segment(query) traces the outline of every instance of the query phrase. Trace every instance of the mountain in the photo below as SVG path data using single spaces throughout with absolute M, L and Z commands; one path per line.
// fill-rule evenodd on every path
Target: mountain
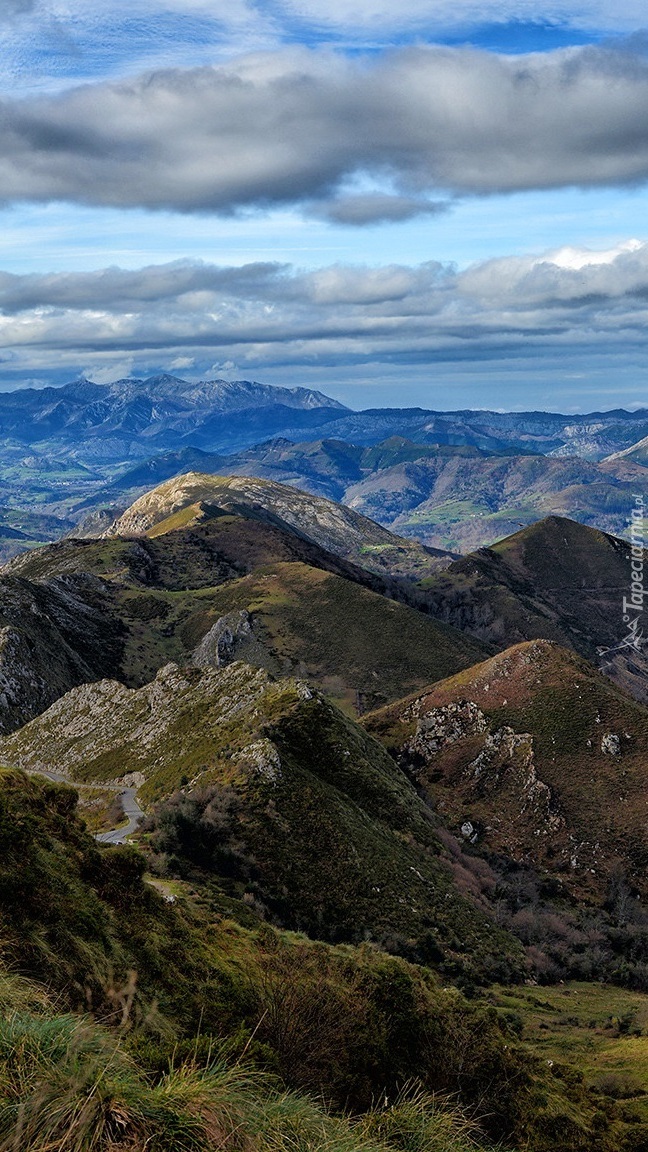
M 645 863 L 648 859 L 646 758 L 648 754 L 648 710 L 616 687 L 585 660 L 547 640 L 519 643 L 482 663 L 363 719 L 368 731 L 380 737 L 457 834 L 484 848 L 556 877 L 567 894 L 602 904 L 608 895 L 611 879 L 622 872 L 629 889 L 644 900 L 648 894 Z
M 363 718 L 367 731 L 382 742 L 437 817 L 447 820 L 458 883 L 468 870 L 483 880 L 472 888 L 490 901 L 491 914 L 523 943 L 531 970 L 541 983 L 600 980 L 642 988 L 647 959 L 645 902 L 648 892 L 646 879 L 648 787 L 645 768 L 648 745 L 648 710 L 578 656 L 542 639 L 516 645 L 480 664 Z
M 373 521 L 341 505 L 271 481 L 242 477 L 211 476 L 193 472 L 173 479 L 145 494 L 117 519 L 107 534 L 129 537 L 163 530 L 158 526 L 167 521 L 171 526 L 189 522 L 196 514 L 200 515 L 199 506 L 256 517 L 283 527 L 340 556 L 371 570 L 411 576 L 427 574 L 453 558 L 446 552 L 427 548 L 417 543 L 397 537 Z
M 350 710 L 371 708 L 480 659 L 488 649 L 481 643 L 388 596 L 417 597 L 411 581 L 395 580 L 387 567 L 377 576 L 310 540 L 303 529 L 287 524 L 287 500 L 303 517 L 307 531 L 350 553 L 369 546 L 362 533 L 369 522 L 326 501 L 315 501 L 287 488 L 274 518 L 246 503 L 237 491 L 237 511 L 184 504 L 174 516 L 167 516 L 181 489 L 176 486 L 153 493 L 155 509 L 167 518 L 156 524 L 151 535 L 125 540 L 113 535 L 99 540 L 67 540 L 18 557 L 0 576 L 0 622 L 5 625 L 0 663 L 4 695 L 0 697 L 5 730 L 25 722 L 74 685 L 108 676 L 137 687 L 147 682 L 169 661 L 190 662 L 203 641 L 206 647 L 197 658 L 218 663 L 240 657 L 280 675 L 293 672 L 307 676 Z M 408 555 L 382 528 L 376 530 L 405 565 Z M 414 558 L 421 567 L 426 554 L 421 548 Z M 428 568 L 434 570 L 435 558 L 430 556 Z M 307 504 L 314 513 L 307 521 Z
M 574 415 L 544 412 L 496 412 L 484 410 L 433 411 L 422 409 L 379 408 L 334 415 L 321 425 L 320 435 L 362 445 L 374 444 L 392 436 L 399 436 L 420 443 L 476 447 L 484 450 L 524 452 L 555 456 L 578 456 L 586 459 L 599 460 L 630 445 L 648 434 L 648 409 L 628 411 L 622 409 Z M 287 427 L 282 434 L 292 440 L 299 438 L 297 428 Z
M 344 405 L 310 389 L 274 387 L 255 382 L 214 380 L 191 383 L 174 376 L 163 374 L 145 379 L 125 378 L 106 385 L 98 385 L 86 379 L 79 379 L 59 388 L 25 389 L 0 395 L 0 436 L 11 437 L 29 443 L 58 439 L 69 444 L 95 437 L 102 439 L 116 437 L 136 438 L 141 435 L 151 440 L 173 433 L 178 436 L 207 427 L 216 415 L 220 415 L 279 408 L 288 411 L 345 411 Z
M 646 483 L 631 455 L 615 458 L 648 436 L 648 410 L 618 410 L 574 416 L 555 413 L 437 412 L 420 409 L 379 409 L 354 412 L 324 394 L 305 388 L 284 388 L 247 381 L 208 380 L 196 383 L 165 374 L 143 380 L 130 378 L 100 385 L 81 378 L 60 388 L 24 389 L 0 395 L 0 476 L 6 508 L 48 516 L 47 540 L 65 534 L 66 524 L 109 507 L 116 514 L 154 484 L 189 470 L 258 476 L 287 483 L 349 504 L 402 534 L 421 537 L 428 544 L 453 551 L 475 548 L 549 513 L 565 514 L 620 534 L 632 487 Z M 0 560 L 41 540 L 6 540 L 0 548 Z M 546 461 L 542 476 L 535 459 Z
M 621 618 L 631 572 L 627 542 L 564 518 L 551 517 L 464 558 L 436 554 L 327 499 L 272 480 L 193 474 L 168 479 L 106 527 L 101 510 L 92 513 L 97 536 L 65 539 L 21 555 L 0 572 L 0 1146 L 33 1152 L 73 1145 L 80 1152 L 174 1147 L 265 1152 L 330 1143 L 353 1152 L 504 1147 L 545 1152 L 636 1152 L 646 1144 L 648 929 L 646 913 L 648 708 L 624 691 L 625 682 L 640 696 L 648 682 L 640 635 Z M 440 449 L 392 440 L 350 448 L 326 441 L 303 452 L 300 468 L 313 476 L 401 468 L 456 456 L 456 468 L 506 459 L 478 446 Z M 275 442 L 263 450 L 293 465 L 292 446 Z M 136 796 L 146 815 L 137 833 L 125 814 L 137 809 Z M 187 459 L 175 448 L 158 473 Z
M 628 447 L 648 433 L 648 410 L 614 411 L 573 416 L 540 412 L 506 413 L 483 411 L 436 412 L 423 409 L 371 409 L 355 413 L 324 394 L 305 388 L 285 388 L 247 381 L 208 380 L 195 383 L 165 373 L 143 380 L 129 377 L 102 386 L 82 378 L 57 388 L 23 389 L 0 395 L 0 437 L 26 444 L 59 445 L 75 452 L 78 459 L 122 459 L 131 452 L 141 457 L 153 448 L 176 450 L 182 440 L 207 452 L 244 448 L 277 433 L 295 440 L 307 426 L 322 436 L 359 444 L 373 444 L 396 434 L 419 443 L 470 445 L 484 449 L 574 455 L 597 459 Z
M 564 515 L 618 535 L 627 535 L 631 510 L 638 492 L 648 494 L 648 472 L 630 459 L 614 459 L 598 464 L 577 459 L 489 452 L 479 448 L 416 444 L 401 437 L 392 437 L 375 446 L 363 447 L 336 440 L 322 440 L 295 444 L 281 437 L 230 456 L 212 455 L 189 448 L 155 457 L 126 471 L 87 500 L 88 505 L 125 506 L 157 482 L 179 475 L 189 469 L 273 480 L 342 502 L 395 532 L 445 550 L 465 552 L 490 543 L 550 514 Z
M 52 769 L 93 785 L 121 777 L 124 763 L 141 781 L 139 795 L 145 805 L 185 788 L 154 821 L 153 840 L 159 850 L 184 854 L 193 865 L 231 876 L 236 892 L 252 891 L 278 922 L 324 939 L 383 942 L 397 934 L 410 941 L 411 956 L 443 958 L 448 970 L 497 965 L 503 977 L 519 969 L 521 950 L 468 900 L 456 892 L 425 807 L 382 747 L 303 682 L 271 680 L 265 673 L 236 662 L 226 669 L 187 669 L 165 666 L 151 684 L 134 691 L 110 680 L 76 688 L 16 734 L 0 741 L 0 760 L 13 768 Z
M 2 1069 L 0 1131 L 6 1144 L 26 1151 L 74 1145 L 79 1151 L 181 1147 L 187 1152 L 240 1148 L 258 1152 L 295 1145 L 343 1147 L 350 1152 L 400 1152 L 404 1141 L 443 1152 L 485 1152 L 492 1144 L 551 1152 L 617 1152 L 646 1133 L 630 1107 L 596 1097 L 573 1069 L 541 1059 L 519 1039 L 519 1020 L 472 995 L 470 999 L 428 970 L 368 946 L 331 945 L 273 928 L 255 913 L 251 888 L 245 900 L 230 899 L 214 882 L 207 896 L 198 896 L 190 883 L 146 878 L 144 857 L 131 847 L 100 850 L 77 816 L 73 789 L 4 769 L 0 774 L 0 813 L 3 847 L 0 863 L 3 960 L 0 970 Z M 338 799 L 351 812 L 355 806 L 339 791 Z M 373 832 L 377 822 L 367 814 L 366 825 Z
M 501 649 L 522 640 L 549 639 L 584 656 L 640 700 L 648 700 L 648 661 L 639 635 L 637 642 L 624 619 L 623 601 L 630 595 L 630 543 L 561 517 L 552 516 L 495 544 L 453 562 L 447 569 L 422 581 L 432 614 Z
M 596 464 L 570 457 L 550 458 L 538 456 L 469 456 L 431 457 L 395 465 L 370 474 L 346 489 L 344 502 L 404 535 L 415 537 L 430 545 L 465 552 L 505 537 L 520 527 L 551 515 L 561 515 L 616 534 L 626 534 L 637 491 L 648 495 L 648 474 L 640 467 L 615 469 L 614 463 Z
M 648 466 L 648 436 L 646 436 L 626 449 L 610 454 L 606 460 L 611 462 L 624 460 L 644 467 Z
M 110 596 L 102 580 L 81 570 L 55 576 L 43 581 L 32 581 L 18 576 L 0 575 L 0 732 L 11 730 L 40 712 L 72 686 L 107 675 L 121 662 L 125 627 L 111 610 Z

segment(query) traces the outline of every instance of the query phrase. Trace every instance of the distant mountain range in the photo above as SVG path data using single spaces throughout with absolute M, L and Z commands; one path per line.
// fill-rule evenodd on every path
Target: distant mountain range
M 629 447 L 648 435 L 648 408 L 632 412 L 621 409 L 575 416 L 542 412 L 444 411 L 386 408 L 354 412 L 324 394 L 304 388 L 285 388 L 247 381 L 210 380 L 194 383 L 166 374 L 143 379 L 127 378 L 100 385 L 82 378 L 58 388 L 24 389 L 0 394 L 0 439 L 12 440 L 48 453 L 70 453 L 85 464 L 115 462 L 189 445 L 208 451 L 236 451 L 277 435 L 302 440 L 307 429 L 313 438 L 333 438 L 362 445 L 376 443 L 396 434 L 422 444 L 469 445 L 488 450 L 511 450 L 556 455 L 574 455 L 596 460 Z
M 58 388 L 28 389 L 0 395 L 0 563 L 24 549 L 74 531 L 95 532 L 152 486 L 187 471 L 266 478 L 342 502 L 396 532 L 445 551 L 465 552 L 503 537 L 548 515 L 560 514 L 618 535 L 626 533 L 635 494 L 648 491 L 648 409 L 569 416 L 549 413 L 436 412 L 419 409 L 382 409 L 354 412 L 321 393 L 303 388 L 286 389 L 247 381 L 214 380 L 192 383 L 167 374 L 143 380 L 127 378 L 103 386 L 83 379 Z
M 365 448 L 334 439 L 294 444 L 283 437 L 227 457 L 190 448 L 157 456 L 126 471 L 90 500 L 90 507 L 103 500 L 108 508 L 123 506 L 153 485 L 189 469 L 223 475 L 266 478 L 341 502 L 399 534 L 444 550 L 464 552 L 491 542 L 551 514 L 563 515 L 619 535 L 625 534 L 636 494 L 648 488 L 648 469 L 625 456 L 598 463 L 572 458 L 495 453 L 472 447 L 418 445 L 401 437 L 392 437 L 382 443 Z

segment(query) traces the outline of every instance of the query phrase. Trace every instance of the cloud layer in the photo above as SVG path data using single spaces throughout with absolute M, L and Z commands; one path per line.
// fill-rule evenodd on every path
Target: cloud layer
M 416 267 L 393 265 L 375 268 L 336 265 L 304 273 L 284 265 L 256 263 L 237 268 L 182 262 L 130 271 L 112 268 L 90 273 L 24 276 L 0 274 L 0 340 L 10 359 L 5 371 L 36 371 L 50 364 L 101 363 L 103 358 L 173 364 L 230 359 L 257 372 L 274 365 L 407 364 L 467 361 L 479 364 L 493 357 L 570 357 L 586 368 L 592 358 L 636 348 L 644 358 L 648 344 L 648 244 L 630 242 L 601 254 L 572 249 L 537 257 L 509 257 L 481 263 L 461 272 L 431 261 Z
M 590 48 L 511 58 L 466 49 L 410 48 L 371 61 L 299 50 L 246 57 L 227 65 L 189 70 L 167 70 L 117 84 L 88 85 L 53 96 L 3 103 L 0 130 L 0 200 L 65 200 L 86 204 L 228 213 L 252 207 L 342 199 L 330 213 L 360 223 L 426 208 L 425 199 L 436 194 L 477 195 L 577 185 L 584 187 L 640 183 L 648 179 L 648 58 L 627 51 Z M 363 175 L 387 184 L 391 200 L 347 197 L 348 182 Z

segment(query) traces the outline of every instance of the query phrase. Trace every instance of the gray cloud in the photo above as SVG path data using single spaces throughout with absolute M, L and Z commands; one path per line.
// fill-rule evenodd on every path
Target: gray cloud
M 359 227 L 385 223 L 400 222 L 426 215 L 438 215 L 447 211 L 451 205 L 443 201 L 431 201 L 421 198 L 374 193 L 342 196 L 314 208 L 314 213 L 337 224 Z
M 493 357 L 565 357 L 588 362 L 592 356 L 637 349 L 644 358 L 648 347 L 648 246 L 634 243 L 601 254 L 565 249 L 547 256 L 507 258 L 485 262 L 461 272 L 431 261 L 416 267 L 393 265 L 375 268 L 336 265 L 304 273 L 276 263 L 231 268 L 184 261 L 132 271 L 111 268 L 89 273 L 46 275 L 0 275 L 0 341 L 18 370 L 40 371 L 48 363 L 64 364 L 82 356 L 142 357 L 154 353 L 161 359 L 231 356 L 240 365 L 311 364 L 484 362 Z
M 354 60 L 299 50 L 264 54 L 214 68 L 163 71 L 118 84 L 100 84 L 1 105 L 0 149 L 3 156 L 0 197 L 6 201 L 62 199 L 86 204 L 229 212 L 252 206 L 327 200 L 329 216 L 347 222 L 408 215 L 433 193 L 481 195 L 537 188 L 631 184 L 648 179 L 648 59 L 622 50 L 585 48 L 524 57 L 500 57 L 467 49 L 411 48 L 373 60 Z M 337 194 L 350 178 L 364 173 L 389 182 L 396 194 L 377 201 Z
M 9 315 L 44 307 L 73 310 L 102 309 L 112 312 L 141 310 L 153 305 L 157 306 L 206 293 L 224 293 L 230 296 L 258 298 L 287 273 L 290 267 L 272 263 L 252 263 L 242 267 L 228 268 L 188 261 L 176 261 L 165 265 L 154 265 L 133 271 L 112 267 L 95 272 L 22 275 L 0 272 L 0 312 Z

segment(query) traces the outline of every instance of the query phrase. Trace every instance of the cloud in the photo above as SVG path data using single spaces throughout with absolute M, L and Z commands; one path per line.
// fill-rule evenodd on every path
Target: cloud
M 84 204 L 227 213 L 279 204 L 339 200 L 326 208 L 330 216 L 367 222 L 375 210 L 394 215 L 416 209 L 433 194 L 476 195 L 570 186 L 632 185 L 648 179 L 648 58 L 627 51 L 589 48 L 510 58 L 466 49 L 412 48 L 371 60 L 298 50 L 256 55 L 217 67 L 162 71 L 120 83 L 88 85 L 55 95 L 3 103 L 0 130 L 0 200 L 66 200 Z M 381 202 L 342 195 L 344 184 L 364 174 L 392 186 Z
M 537 257 L 506 257 L 488 261 L 469 269 L 457 279 L 466 298 L 501 307 L 521 309 L 531 306 L 546 309 L 562 306 L 579 307 L 589 310 L 596 304 L 602 304 L 611 316 L 621 302 L 625 308 L 631 300 L 634 306 L 643 309 L 643 303 L 648 297 L 648 245 L 632 239 L 612 249 L 599 252 L 569 247 Z
M 449 203 L 442 201 L 432 201 L 420 198 L 379 193 L 366 193 L 338 197 L 328 203 L 314 206 L 314 214 L 329 220 L 333 223 L 357 227 L 368 226 L 383 223 L 396 223 L 406 221 L 423 215 L 440 215 L 449 209 Z
M 128 271 L 113 268 L 79 274 L 0 276 L 0 341 L 12 358 L 11 372 L 42 373 L 48 365 L 81 364 L 89 371 L 98 356 L 110 375 L 112 362 L 137 364 L 144 360 L 170 365 L 234 362 L 240 371 L 260 370 L 280 364 L 308 365 L 485 363 L 497 357 L 569 360 L 582 370 L 596 356 L 637 354 L 643 360 L 648 350 L 648 243 L 629 242 L 601 254 L 580 249 L 487 261 L 461 272 L 435 262 L 375 267 L 337 265 L 306 272 L 272 264 L 228 268 L 185 261 Z

